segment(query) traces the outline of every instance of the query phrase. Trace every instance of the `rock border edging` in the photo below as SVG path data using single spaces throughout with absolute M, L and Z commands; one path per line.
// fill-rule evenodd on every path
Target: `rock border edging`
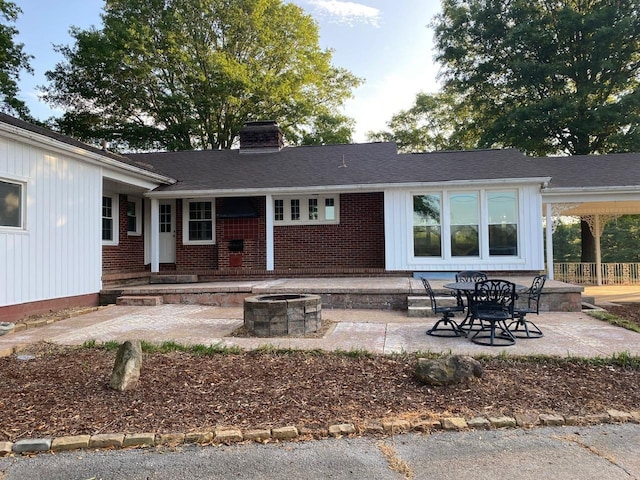
M 407 420 L 399 418 L 376 421 L 367 421 L 361 426 L 349 423 L 331 425 L 324 429 L 312 429 L 305 427 L 287 426 L 269 429 L 250 429 L 243 432 L 239 429 L 228 427 L 208 431 L 184 433 L 134 433 L 130 434 L 118 433 L 105 433 L 93 435 L 79 435 L 47 438 L 21 439 L 15 442 L 0 441 L 0 457 L 6 457 L 11 455 L 69 451 L 82 449 L 139 448 L 163 446 L 176 446 L 184 444 L 198 444 L 203 445 L 248 442 L 291 441 L 311 437 L 315 439 L 331 437 L 338 438 L 351 435 L 394 435 L 412 431 L 428 433 L 434 430 L 452 431 L 483 430 L 506 428 L 529 428 L 549 426 L 562 426 L 593 425 L 608 423 L 633 423 L 640 424 L 640 411 L 627 412 L 613 409 L 609 409 L 602 413 L 582 416 L 574 415 L 538 414 L 518 414 L 513 417 L 506 416 L 492 417 L 476 417 L 467 419 L 463 417 L 445 417 L 440 420 L 430 419 Z

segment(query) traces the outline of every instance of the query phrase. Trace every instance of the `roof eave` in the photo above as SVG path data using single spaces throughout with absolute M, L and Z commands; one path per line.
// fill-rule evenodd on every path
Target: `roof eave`
M 290 195 L 303 193 L 354 192 L 365 192 L 404 189 L 426 189 L 449 187 L 477 187 L 483 185 L 499 185 L 504 186 L 537 184 L 544 185 L 550 181 L 550 177 L 530 177 L 525 178 L 478 179 L 470 180 L 457 180 L 433 182 L 415 182 L 356 184 L 311 186 L 289 187 L 210 189 L 205 190 L 195 189 L 186 190 L 154 191 L 144 194 L 150 198 L 186 198 L 230 196 Z

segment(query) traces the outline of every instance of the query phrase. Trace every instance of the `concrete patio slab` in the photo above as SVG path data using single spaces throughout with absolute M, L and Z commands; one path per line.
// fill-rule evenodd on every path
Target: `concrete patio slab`
M 518 339 L 516 345 L 508 347 L 490 347 L 477 345 L 464 337 L 443 338 L 427 336 L 426 331 L 436 320 L 408 318 L 405 312 L 386 310 L 371 310 L 331 309 L 323 311 L 324 318 L 336 323 L 322 338 L 305 338 L 293 337 L 273 338 L 235 337 L 230 334 L 243 324 L 243 308 L 217 307 L 198 305 L 167 304 L 158 306 L 113 306 L 37 328 L 12 333 L 0 337 L 0 352 L 10 352 L 36 342 L 45 341 L 63 345 L 78 345 L 93 340 L 100 342 L 139 339 L 159 344 L 165 341 L 172 341 L 183 344 L 218 344 L 253 349 L 266 345 L 276 348 L 338 350 L 364 350 L 375 353 L 395 353 L 425 351 L 476 355 L 480 354 L 541 355 L 595 357 L 627 352 L 634 355 L 640 355 L 640 334 L 607 324 L 581 312 L 571 313 L 548 312 L 532 318 L 546 335 L 540 339 Z

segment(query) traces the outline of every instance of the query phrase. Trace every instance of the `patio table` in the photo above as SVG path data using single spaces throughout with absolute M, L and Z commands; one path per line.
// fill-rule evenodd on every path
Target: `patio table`
M 467 334 L 471 331 L 473 324 L 473 320 L 471 317 L 471 305 L 475 291 L 476 282 L 468 281 L 461 281 L 457 282 L 452 282 L 444 284 L 443 287 L 460 292 L 467 297 L 466 314 L 464 320 L 459 325 L 460 330 L 461 330 Z M 529 287 L 516 283 L 515 286 L 516 292 L 523 292 L 527 291 Z

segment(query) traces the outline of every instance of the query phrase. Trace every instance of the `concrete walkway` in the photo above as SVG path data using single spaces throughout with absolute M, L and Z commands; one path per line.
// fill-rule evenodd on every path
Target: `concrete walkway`
M 99 342 L 139 339 L 155 343 L 173 341 L 182 344 L 218 344 L 252 349 L 266 345 L 282 348 L 336 350 L 363 350 L 383 354 L 423 351 L 468 354 L 499 354 L 503 352 L 513 355 L 530 355 L 535 354 L 584 357 L 607 356 L 623 352 L 640 356 L 640 334 L 607 324 L 582 313 L 543 313 L 531 319 L 546 333 L 542 339 L 519 339 L 513 347 L 487 347 L 474 344 L 464 337 L 444 338 L 427 336 L 425 332 L 436 319 L 409 318 L 404 311 L 379 310 L 323 309 L 323 319 L 334 322 L 323 338 L 250 338 L 229 336 L 243 324 L 243 308 L 230 308 L 199 305 L 167 304 L 153 307 L 130 306 L 113 306 L 41 327 L 8 334 L 0 337 L 0 355 L 10 354 L 26 345 L 41 341 L 47 341 L 65 345 L 78 345 L 91 340 Z

